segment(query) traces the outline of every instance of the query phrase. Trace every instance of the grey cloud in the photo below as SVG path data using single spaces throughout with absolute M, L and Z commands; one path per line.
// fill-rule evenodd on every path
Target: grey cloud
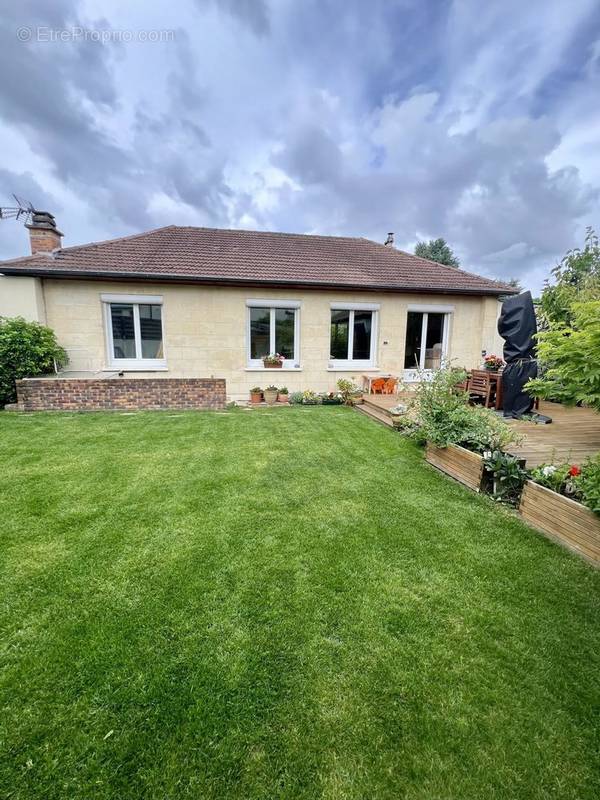
M 599 193 L 584 183 L 575 167 L 551 172 L 544 161 L 561 139 L 549 120 L 531 121 L 516 119 L 460 134 L 449 134 L 447 119 L 433 115 L 414 116 L 408 129 L 402 107 L 397 116 L 375 114 L 374 128 L 360 140 L 361 158 L 356 159 L 356 146 L 350 157 L 343 157 L 341 147 L 308 125 L 299 130 L 292 126 L 283 149 L 276 154 L 276 163 L 300 184 L 301 191 L 291 192 L 283 186 L 275 225 L 290 228 L 300 219 L 307 228 L 367 235 L 380 241 L 387 230 L 395 230 L 399 242 L 412 242 L 420 236 L 444 236 L 460 251 L 466 266 L 473 269 L 488 268 L 500 275 L 524 275 L 541 259 L 549 259 L 573 244 L 577 222 L 591 211 Z M 380 149 L 379 165 L 374 169 L 367 157 L 375 142 Z M 495 257 L 502 252 L 506 257 L 505 263 Z
M 32 204 L 36 209 L 47 210 L 56 215 L 60 213 L 62 207 L 56 198 L 50 193 L 44 190 L 29 172 L 18 173 L 0 167 L 0 206 L 15 207 L 16 203 L 13 197 L 13 193 L 26 202 Z M 28 254 L 27 245 L 27 232 L 22 230 L 22 220 L 7 219 L 0 221 L 0 251 L 7 257 L 16 257 Z
M 194 0 L 202 12 L 209 3 L 214 4 L 216 8 L 225 12 L 231 16 L 238 19 L 258 36 L 263 36 L 269 33 L 270 29 L 270 20 L 269 11 L 265 0 Z
M 177 221 L 179 213 L 203 223 L 370 236 L 381 241 L 388 230 L 395 230 L 398 243 L 410 246 L 418 237 L 445 236 L 460 254 L 466 266 L 499 275 L 527 275 L 544 263 L 550 265 L 571 245 L 600 203 L 597 192 L 575 166 L 548 167 L 564 133 L 554 113 L 533 113 L 528 103 L 546 68 L 553 69 L 567 38 L 554 16 L 550 19 L 530 8 L 511 15 L 510 24 L 493 8 L 476 20 L 466 4 L 446 4 L 442 14 L 415 0 L 400 3 L 320 0 L 268 3 L 263 0 L 184 0 L 178 6 L 176 40 L 167 48 L 146 49 L 147 68 L 127 45 L 20 43 L 14 34 L 19 25 L 63 27 L 81 23 L 82 8 L 94 17 L 111 15 L 100 3 L 94 15 L 94 1 L 59 0 L 5 6 L 3 14 L 0 68 L 8 77 L 0 96 L 1 136 L 24 137 L 32 150 L 49 164 L 50 175 L 90 207 L 90 230 L 116 234 Z M 521 93 L 519 69 L 507 74 L 509 43 L 527 44 L 534 30 L 530 53 L 536 74 Z M 587 20 L 584 4 L 569 10 L 568 31 Z M 119 19 L 141 28 L 136 10 L 126 5 Z M 165 19 L 151 4 L 144 8 L 144 25 Z M 589 97 L 593 75 L 581 77 Z M 93 25 L 111 28 L 111 19 L 100 18 Z M 576 94 L 577 86 L 571 74 L 569 92 Z M 8 173 L 8 184 L 20 182 Z M 40 187 L 45 176 L 34 175 Z M 27 163 L 15 171 L 24 175 Z
M 317 125 L 313 124 L 304 126 L 293 131 L 283 153 L 273 155 L 273 163 L 283 169 L 296 179 L 307 184 L 335 182 L 340 175 L 342 167 L 342 156 L 338 147 L 329 134 Z

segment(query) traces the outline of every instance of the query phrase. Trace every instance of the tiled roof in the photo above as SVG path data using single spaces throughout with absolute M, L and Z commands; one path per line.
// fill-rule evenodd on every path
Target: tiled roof
M 43 254 L 0 262 L 0 273 L 65 277 L 104 277 L 214 283 L 313 286 L 406 292 L 437 292 L 499 295 L 514 292 L 511 287 L 462 270 L 445 266 L 363 238 L 357 238 L 173 226 L 169 226 L 133 236 L 57 250 L 51 255 Z

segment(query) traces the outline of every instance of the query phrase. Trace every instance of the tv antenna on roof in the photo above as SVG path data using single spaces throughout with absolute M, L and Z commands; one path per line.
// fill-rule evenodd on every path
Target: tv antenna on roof
M 0 207 L 0 219 L 23 219 L 25 224 L 30 222 L 35 210 L 31 203 L 23 200 L 14 194 L 12 194 L 18 206 L 10 207 Z

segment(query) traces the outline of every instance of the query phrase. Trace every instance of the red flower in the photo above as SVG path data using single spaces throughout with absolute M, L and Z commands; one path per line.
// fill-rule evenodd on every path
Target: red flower
M 569 475 L 573 477 L 579 476 L 581 473 L 581 469 L 576 465 L 572 465 L 569 470 Z

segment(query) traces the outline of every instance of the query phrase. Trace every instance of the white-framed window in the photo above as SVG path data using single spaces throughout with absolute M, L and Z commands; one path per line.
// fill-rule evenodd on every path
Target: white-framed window
M 351 369 L 371 367 L 376 366 L 378 316 L 379 304 L 353 303 L 331 303 L 330 343 L 330 367 Z
M 298 369 L 300 365 L 300 302 L 292 300 L 256 300 L 246 300 L 247 310 L 247 363 L 250 368 L 263 368 L 263 357 L 271 354 L 278 353 L 284 357 L 283 369 Z
M 129 370 L 150 370 L 167 368 L 164 349 L 162 297 L 151 295 L 132 295 L 102 294 L 101 299 L 104 309 L 107 355 L 107 366 L 115 368 Z
M 420 306 L 409 305 L 407 315 L 407 321 L 405 338 L 404 373 L 406 380 L 417 380 L 419 373 L 430 372 L 442 367 L 447 356 L 451 313 L 455 309 L 451 306 L 424 305 Z

